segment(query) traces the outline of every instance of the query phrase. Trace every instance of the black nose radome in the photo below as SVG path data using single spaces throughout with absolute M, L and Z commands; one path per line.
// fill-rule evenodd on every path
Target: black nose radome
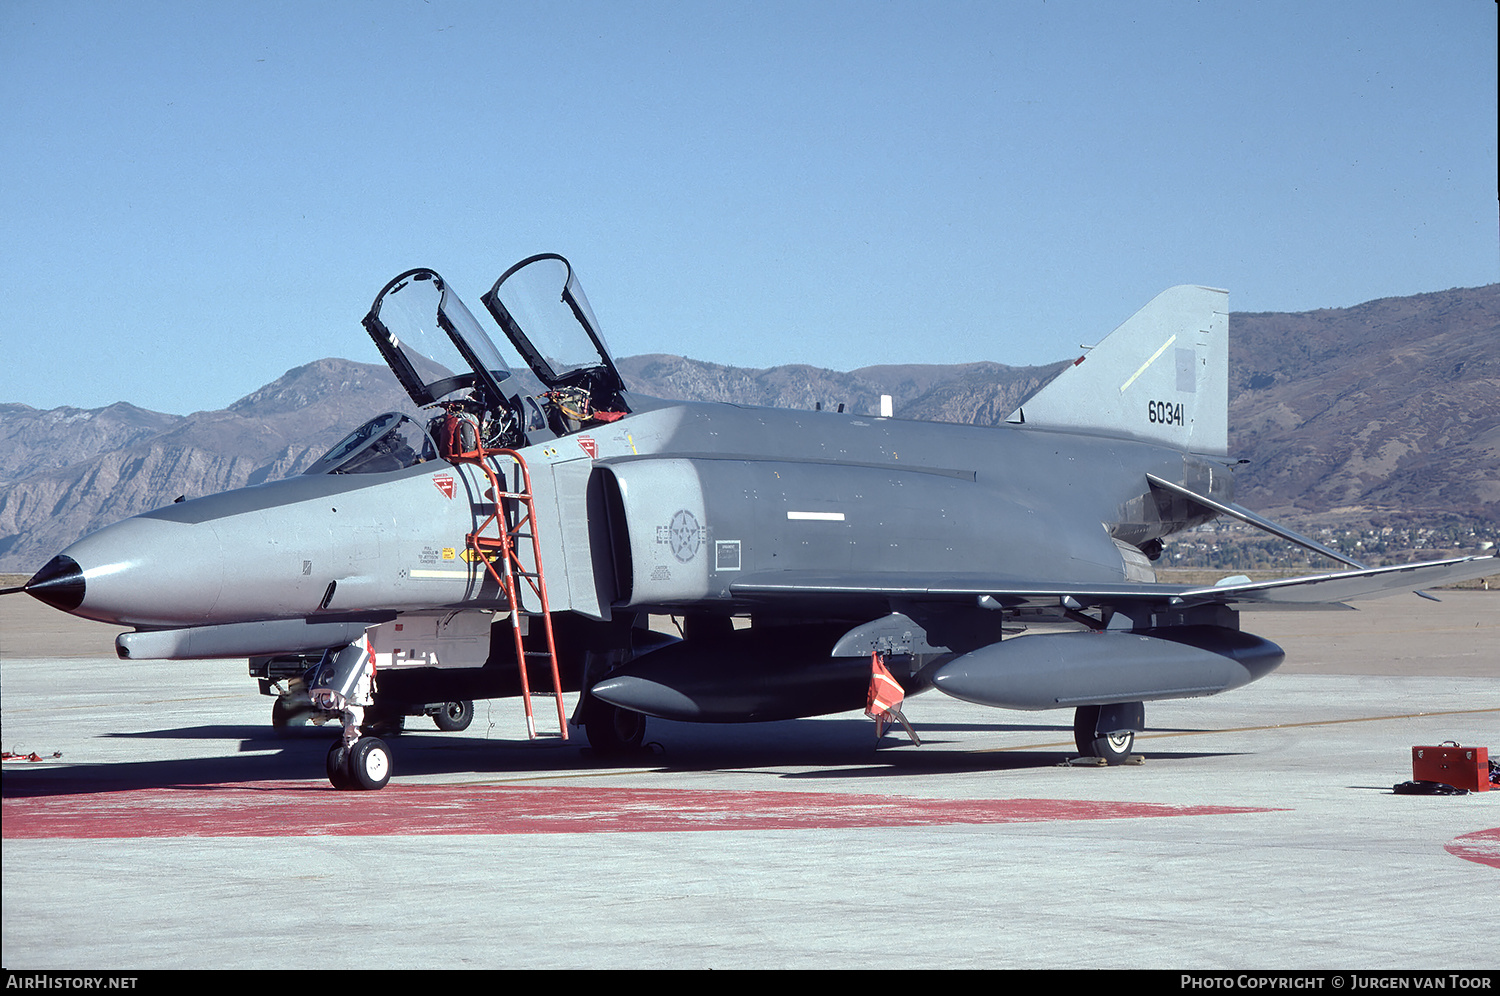
M 37 572 L 23 587 L 25 591 L 42 601 L 59 609 L 70 612 L 80 606 L 85 596 L 85 580 L 80 566 L 70 557 L 57 555 Z

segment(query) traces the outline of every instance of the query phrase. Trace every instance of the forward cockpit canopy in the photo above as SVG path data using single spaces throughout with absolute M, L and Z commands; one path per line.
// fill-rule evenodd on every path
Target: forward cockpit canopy
M 470 388 L 482 396 L 486 408 L 504 404 L 507 397 L 500 384 L 511 376 L 510 369 L 468 309 L 434 271 L 416 268 L 395 278 L 382 289 L 363 323 L 400 383 L 418 406 L 434 404 Z

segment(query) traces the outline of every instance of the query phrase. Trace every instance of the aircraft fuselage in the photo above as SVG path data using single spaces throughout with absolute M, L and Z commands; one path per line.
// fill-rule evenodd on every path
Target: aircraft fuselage
M 1157 444 L 1016 426 L 975 427 L 856 415 L 649 401 L 630 417 L 522 448 L 531 471 L 551 607 L 605 620 L 618 611 L 670 611 L 685 606 L 726 614 L 754 612 L 759 600 L 735 591 L 736 583 L 785 575 L 837 577 L 846 587 L 861 576 L 1003 574 L 1090 583 L 1121 582 L 1128 574 L 1119 539 L 1136 544 L 1182 527 L 1192 516 L 1144 493 L 1142 469 L 1228 498 L 1228 468 Z M 62 552 L 82 574 L 68 610 L 90 618 L 147 628 L 185 627 L 434 608 L 503 607 L 500 594 L 465 541 L 494 506 L 486 478 L 474 464 L 430 460 L 386 473 L 307 475 L 166 506 L 94 532 Z

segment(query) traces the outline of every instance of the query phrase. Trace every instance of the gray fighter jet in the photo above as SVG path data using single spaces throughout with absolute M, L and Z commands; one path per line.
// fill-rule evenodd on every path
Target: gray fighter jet
M 336 786 L 378 788 L 391 776 L 391 752 L 364 724 L 451 703 L 455 723 L 475 698 L 521 695 L 533 737 L 532 688 L 555 694 L 560 735 L 568 735 L 560 692 L 582 690 L 574 717 L 596 750 L 616 752 L 641 744 L 646 716 L 708 722 L 778 720 L 872 706 L 875 676 L 884 671 L 908 694 L 929 688 L 984 705 L 1020 710 L 1072 709 L 1079 752 L 1117 764 L 1130 757 L 1149 700 L 1210 695 L 1259 679 L 1284 659 L 1279 646 L 1240 630 L 1237 604 L 1332 602 L 1403 592 L 1498 571 L 1492 555 L 1370 569 L 1235 505 L 1227 436 L 1227 293 L 1190 285 L 1164 291 L 995 428 L 866 415 L 660 401 L 628 392 L 568 261 L 549 253 L 517 263 L 483 297 L 483 304 L 543 386 L 523 392 L 490 337 L 439 275 L 424 268 L 401 274 L 382 288 L 363 324 L 427 422 L 390 412 L 363 424 L 298 477 L 165 506 L 105 528 L 70 545 L 19 589 L 72 614 L 134 627 L 116 640 L 122 659 L 251 658 L 267 690 L 278 676 L 291 679 L 278 708 L 316 708 L 344 726 L 327 759 Z M 1349 569 L 1296 579 L 1197 586 L 1157 582 L 1153 569 L 1165 537 L 1223 514 L 1341 560 Z M 645 628 L 650 613 L 682 617 L 681 640 Z M 1073 623 L 1075 631 L 1018 635 L 1030 623 Z

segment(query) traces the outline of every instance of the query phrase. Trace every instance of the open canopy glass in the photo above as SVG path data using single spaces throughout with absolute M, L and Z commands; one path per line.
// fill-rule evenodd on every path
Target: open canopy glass
M 363 323 L 400 383 L 418 406 L 432 405 L 458 392 L 472 389 L 481 395 L 486 407 L 497 408 L 506 402 L 500 384 L 512 373 L 498 351 L 461 300 L 446 285 L 437 272 L 417 268 L 397 276 L 382 289 Z
M 523 260 L 507 270 L 481 300 L 536 375 L 548 388 L 586 391 L 595 411 L 627 411 L 620 393 L 624 387 L 599 330 L 599 325 L 568 261 L 558 254 L 540 254 Z

